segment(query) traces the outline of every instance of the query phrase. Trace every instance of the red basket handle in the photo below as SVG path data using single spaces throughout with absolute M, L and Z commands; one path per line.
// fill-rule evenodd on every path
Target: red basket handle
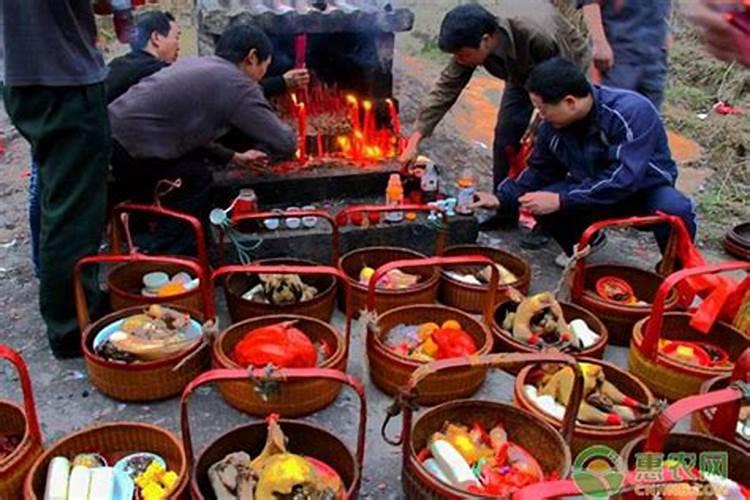
M 742 401 L 750 404 L 750 385 L 744 382 L 736 382 L 731 386 L 724 389 L 694 396 L 687 397 L 676 402 L 670 406 L 650 425 L 644 448 L 644 452 L 659 452 L 663 450 L 666 439 L 672 429 L 679 421 L 695 412 L 711 407 L 725 405 L 729 406 L 732 415 L 731 424 L 731 429 L 734 433 Z
M 499 273 L 493 260 L 485 256 L 477 255 L 468 255 L 464 256 L 438 257 L 431 257 L 419 259 L 410 259 L 398 260 L 387 263 L 377 268 L 369 280 L 367 308 L 371 311 L 375 311 L 375 294 L 377 282 L 385 275 L 389 272 L 396 269 L 429 266 L 436 266 L 441 267 L 453 265 L 461 265 L 484 264 L 490 266 L 491 272 L 490 282 L 487 289 L 486 298 L 483 315 L 483 319 L 486 325 L 492 325 L 493 313 L 499 280 Z
M 710 425 L 710 433 L 726 440 L 732 442 L 736 441 L 736 425 L 737 417 L 731 405 L 726 405 L 718 407 Z M 730 379 L 730 383 L 743 382 L 750 384 L 750 347 L 742 353 L 735 363 L 734 369 Z
M 672 228 L 666 251 L 662 261 L 661 270 L 663 274 L 669 274 L 674 270 L 677 257 L 677 235 L 682 221 L 676 216 L 660 213 L 658 215 L 608 219 L 596 222 L 587 228 L 581 237 L 578 248 L 583 249 L 589 245 L 594 235 L 599 231 L 607 229 L 650 226 L 656 224 L 669 224 Z M 571 294 L 574 301 L 579 301 L 584 292 L 584 282 L 586 265 L 584 257 L 579 259 L 576 265 Z
M 548 498 L 556 498 L 578 496 L 583 495 L 583 492 L 576 482 L 570 479 L 561 479 L 563 480 L 541 482 L 533 484 L 515 492 L 512 496 L 512 500 L 536 500 Z M 631 488 L 639 484 L 636 474 L 631 471 L 626 474 L 622 483 L 617 491 L 613 491 L 607 492 L 614 495 L 626 488 Z M 597 493 L 608 493 L 603 490 L 595 492 L 586 492 L 590 494 Z
M 332 261 L 335 264 L 338 260 L 340 240 L 340 233 L 338 225 L 333 216 L 328 212 L 321 210 L 293 210 L 295 211 L 273 212 L 268 211 L 242 214 L 233 219 L 235 225 L 246 221 L 270 219 L 283 219 L 309 217 L 316 217 L 324 219 L 329 223 L 331 229 Z M 219 258 L 222 265 L 224 264 L 224 243 L 225 233 L 223 229 L 219 229 Z
M 147 214 L 175 219 L 187 223 L 192 229 L 196 243 L 197 257 L 206 274 L 210 273 L 210 261 L 208 256 L 206 235 L 202 224 L 199 219 L 193 216 L 156 205 L 149 205 L 130 203 L 123 203 L 114 207 L 112 218 L 111 249 L 113 254 L 119 254 L 122 243 L 122 237 L 121 230 L 124 229 L 127 242 L 132 243 L 127 219 L 128 215 L 135 213 Z M 130 247 L 129 252 L 135 252 L 136 248 Z
M 435 212 L 440 214 L 440 225 L 436 235 L 435 246 L 435 255 L 441 255 L 447 243 L 447 238 L 449 231 L 447 221 L 444 210 L 437 207 L 424 204 L 405 204 L 397 206 L 379 205 L 363 205 L 349 206 L 340 211 L 336 217 L 342 217 L 349 221 L 352 214 L 357 213 L 413 212 L 428 213 Z
M 148 262 L 164 264 L 174 264 L 189 268 L 200 281 L 200 288 L 203 307 L 204 320 L 214 318 L 213 299 L 209 282 L 203 268 L 193 260 L 185 258 L 166 256 L 150 256 L 137 253 L 133 253 L 126 255 L 100 255 L 84 257 L 77 262 L 74 268 L 74 292 L 79 326 L 82 332 L 89 324 L 90 320 L 86 295 L 82 281 L 82 271 L 85 266 L 93 264 L 111 264 L 135 262 Z M 170 297 L 166 297 L 158 303 L 168 303 Z
M 0 358 L 6 359 L 14 365 L 18 371 L 23 397 L 24 411 L 28 422 L 29 432 L 31 439 L 38 443 L 42 443 L 43 439 L 34 401 L 32 385 L 28 368 L 24 360 L 16 351 L 5 345 L 0 344 Z
M 583 398 L 584 382 L 581 370 L 575 358 L 566 354 L 555 352 L 521 354 L 517 353 L 505 353 L 447 359 L 423 365 L 413 372 L 406 387 L 403 388 L 399 397 L 400 408 L 403 412 L 402 427 L 402 433 L 398 440 L 394 440 L 387 437 L 386 430 L 389 420 L 398 412 L 389 412 L 381 429 L 381 434 L 388 443 L 394 445 L 402 444 L 404 457 L 408 457 L 412 427 L 413 407 L 413 402 L 417 397 L 417 387 L 420 382 L 431 375 L 448 369 L 485 367 L 490 368 L 511 368 L 521 365 L 544 363 L 560 363 L 572 367 L 575 373 L 573 391 L 562 421 L 561 433 L 566 443 L 570 445 L 580 405 Z
M 744 270 L 750 271 L 750 263 L 736 262 L 727 262 L 719 264 L 685 269 L 672 274 L 663 281 L 656 293 L 651 313 L 647 322 L 643 341 L 640 349 L 647 358 L 652 360 L 656 359 L 658 352 L 658 343 L 660 338 L 663 325 L 663 316 L 665 308 L 665 304 L 670 291 L 679 283 L 684 280 L 695 276 L 725 272 L 729 271 Z
M 345 307 L 346 323 L 346 339 L 347 351 L 351 338 L 352 312 L 352 300 L 348 278 L 343 272 L 337 268 L 329 266 L 275 265 L 247 264 L 249 265 L 236 265 L 224 266 L 214 271 L 211 277 L 212 285 L 222 276 L 238 273 L 265 274 L 287 274 L 310 275 L 327 275 L 332 276 L 337 279 L 343 286 L 346 299 Z
M 357 378 L 337 370 L 318 368 L 293 368 L 279 369 L 269 373 L 265 368 L 257 368 L 248 370 L 232 369 L 217 369 L 206 372 L 193 379 L 186 387 L 182 393 L 180 407 L 180 414 L 182 435 L 188 470 L 192 471 L 194 458 L 188 411 L 188 400 L 191 394 L 199 387 L 210 382 L 233 381 L 246 381 L 252 378 L 259 379 L 268 379 L 281 382 L 288 381 L 316 379 L 324 379 L 336 381 L 349 386 L 355 391 L 360 401 L 360 411 L 357 440 L 356 456 L 360 473 L 363 466 L 365 447 L 365 437 L 367 421 L 367 406 L 364 388 Z

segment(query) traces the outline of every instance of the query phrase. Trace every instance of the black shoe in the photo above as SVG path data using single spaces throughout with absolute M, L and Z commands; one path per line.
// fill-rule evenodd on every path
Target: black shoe
M 55 359 L 62 360 L 80 358 L 83 356 L 81 349 L 80 343 L 74 342 L 63 344 L 61 343 L 50 348 Z
M 479 228 L 480 231 L 502 230 L 512 230 L 518 228 L 518 216 L 495 214 L 480 223 Z
M 522 235 L 520 242 L 521 247 L 528 250 L 538 250 L 544 248 L 549 243 L 550 239 L 549 235 L 547 235 L 539 225 L 535 225 L 533 229 L 529 231 L 525 231 Z

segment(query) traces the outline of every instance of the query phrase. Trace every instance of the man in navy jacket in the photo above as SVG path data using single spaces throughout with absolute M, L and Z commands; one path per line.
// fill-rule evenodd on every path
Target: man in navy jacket
M 498 208 L 511 210 L 520 206 L 530 211 L 569 256 L 585 229 L 593 222 L 612 217 L 646 215 L 661 211 L 681 217 L 694 238 L 696 227 L 692 201 L 674 187 L 677 176 L 677 166 L 671 157 L 666 130 L 657 110 L 649 100 L 631 91 L 591 85 L 576 64 L 556 57 L 541 64 L 532 71 L 527 82 L 530 97 L 543 119 L 528 167 L 516 180 L 507 179 L 497 187 L 496 194 L 478 192 L 475 207 L 493 209 Z M 660 248 L 664 250 L 669 234 L 668 227 L 660 225 L 652 227 Z

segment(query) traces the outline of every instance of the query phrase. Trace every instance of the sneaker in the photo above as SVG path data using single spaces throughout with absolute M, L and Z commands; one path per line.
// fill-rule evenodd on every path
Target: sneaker
M 606 243 L 607 239 L 605 233 L 601 232 L 597 232 L 594 236 L 591 242 L 591 249 L 588 255 L 590 255 L 600 250 Z M 567 265 L 570 258 L 565 252 L 561 252 L 555 259 L 555 264 L 559 267 L 564 269 Z

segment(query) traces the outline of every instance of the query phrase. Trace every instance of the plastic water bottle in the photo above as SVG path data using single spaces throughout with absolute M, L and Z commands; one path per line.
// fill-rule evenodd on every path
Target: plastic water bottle
M 386 190 L 386 205 L 393 206 L 397 206 L 403 204 L 404 195 L 404 191 L 401 179 L 398 173 L 392 173 L 390 176 Z M 401 222 L 404 217 L 403 211 L 395 211 L 393 212 L 386 212 L 385 216 L 385 220 L 389 222 Z
M 439 175 L 434 162 L 430 161 L 426 166 L 425 170 L 421 178 L 420 185 L 422 193 L 422 198 L 424 203 L 432 202 L 437 200 L 439 191 Z
M 468 168 L 463 170 L 462 174 L 459 177 L 457 183 L 458 190 L 457 197 L 456 213 L 462 215 L 469 215 L 473 214 L 473 210 L 470 206 L 473 204 L 476 191 L 476 179 L 472 171 Z

